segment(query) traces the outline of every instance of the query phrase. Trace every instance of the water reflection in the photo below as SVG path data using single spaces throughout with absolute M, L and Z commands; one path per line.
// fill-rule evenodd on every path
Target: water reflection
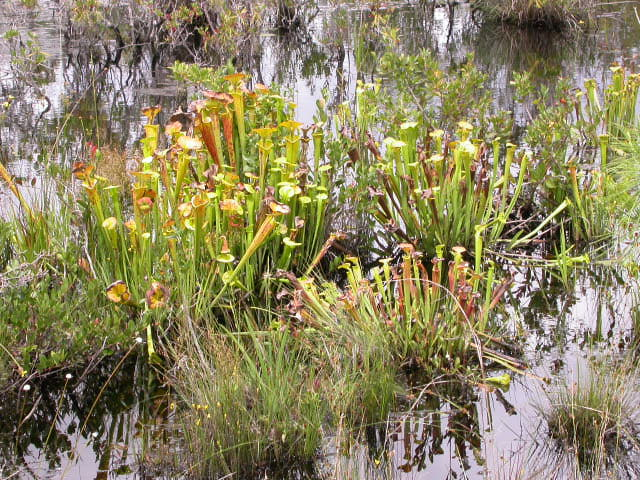
M 564 283 L 557 272 L 544 268 L 528 268 L 517 271 L 515 284 L 511 291 L 513 305 L 518 305 L 517 311 L 512 312 L 522 319 L 523 327 L 527 329 L 527 345 L 531 353 L 548 352 L 553 349 L 580 349 L 596 347 L 621 351 L 628 347 L 634 340 L 634 328 L 633 313 L 637 307 L 637 297 L 634 292 L 635 280 L 631 273 L 622 268 L 598 265 L 579 267 L 571 271 L 568 277 L 569 284 Z
M 21 478 L 76 478 L 80 479 L 126 477 L 139 469 L 141 451 L 164 439 L 157 437 L 162 433 L 157 427 L 166 423 L 168 404 L 154 373 L 146 365 L 143 357 L 131 354 L 120 366 L 118 357 L 100 363 L 89 371 L 60 374 L 34 382 L 30 382 L 2 393 L 0 412 L 0 463 L 3 475 L 17 474 Z
M 492 433 L 493 427 L 490 417 L 496 415 L 511 417 L 517 413 L 506 397 L 513 395 L 485 386 L 479 388 L 454 379 L 430 384 L 422 389 L 416 389 L 415 402 L 410 410 L 393 414 L 385 426 L 369 427 L 365 430 L 366 443 L 357 444 L 344 451 L 347 455 L 337 458 L 333 466 L 335 478 L 425 479 L 432 478 L 442 479 L 457 478 L 486 478 L 488 457 L 491 453 L 486 445 L 489 438 L 496 437 Z

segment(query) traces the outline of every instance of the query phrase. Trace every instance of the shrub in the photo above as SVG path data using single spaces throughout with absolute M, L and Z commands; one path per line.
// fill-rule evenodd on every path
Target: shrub
M 0 311 L 4 312 L 0 330 L 0 364 L 10 365 L 20 375 L 82 363 L 88 355 L 102 348 L 102 354 L 109 354 L 113 345 L 130 342 L 142 326 L 120 309 L 114 310 L 102 293 L 102 286 L 89 279 L 86 273 L 72 263 L 77 253 L 70 251 L 68 257 L 44 256 L 37 262 L 12 268 L 10 275 L 4 275 L 5 285 L 0 285 Z M 0 274 L 0 284 L 4 280 Z M 0 376 L 5 374 L 0 368 Z

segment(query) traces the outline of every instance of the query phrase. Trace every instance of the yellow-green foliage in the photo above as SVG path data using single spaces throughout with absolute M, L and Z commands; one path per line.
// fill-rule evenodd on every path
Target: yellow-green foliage
M 144 109 L 148 120 L 142 145 L 142 157 L 130 195 L 96 174 L 92 165 L 76 164 L 74 171 L 86 194 L 84 204 L 92 237 L 91 248 L 94 266 L 100 278 L 122 291 L 112 299 L 118 303 L 135 304 L 154 280 L 177 290 L 175 297 L 188 304 L 196 290 L 200 292 L 198 302 L 222 300 L 222 293 L 243 290 L 251 293 L 258 287 L 266 288 L 275 269 L 301 271 L 313 263 L 325 240 L 325 219 L 328 205 L 331 168 L 321 155 L 322 129 L 318 126 L 302 129 L 302 124 L 294 121 L 294 106 L 265 86 L 251 92 L 244 87 L 244 74 L 225 76 L 222 91 L 204 91 L 204 98 L 193 102 L 190 113 L 175 114 L 164 127 L 167 148 L 162 148 L 161 128 L 155 121 L 160 108 Z M 312 162 L 308 158 L 311 135 L 318 146 Z M 193 133 L 184 133 L 192 127 Z

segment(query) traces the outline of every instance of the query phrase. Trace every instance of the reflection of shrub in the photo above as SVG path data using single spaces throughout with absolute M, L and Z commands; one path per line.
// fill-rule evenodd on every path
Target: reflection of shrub
M 286 31 L 305 28 L 318 12 L 317 1 L 283 0 L 254 1 L 244 0 L 148 0 L 137 2 L 101 2 L 97 0 L 70 0 L 64 3 L 61 14 L 68 18 L 66 36 L 77 39 L 99 39 L 107 37 L 113 40 L 121 47 L 127 44 L 152 44 L 154 50 L 161 49 L 171 54 L 194 59 L 213 57 L 219 60 L 234 58 L 248 41 L 256 38 L 263 29 L 277 28 Z
M 479 9 L 487 14 L 489 18 L 502 22 L 515 24 L 522 27 L 533 27 L 554 30 L 563 30 L 567 28 L 577 28 L 589 21 L 596 7 L 594 0 L 476 0 L 475 4 Z
M 17 30 L 10 30 L 2 36 L 8 43 L 11 56 L 10 66 L 14 75 L 24 81 L 27 85 L 36 86 L 40 86 L 49 83 L 52 78 L 52 70 L 47 64 L 47 55 L 43 50 L 38 38 L 33 32 L 29 32 L 25 39 Z
M 550 436 L 555 439 L 558 452 L 570 458 L 573 469 L 584 474 L 591 474 L 620 464 L 625 455 L 638 447 L 637 438 L 638 431 L 637 424 L 640 411 L 638 404 L 637 371 L 632 367 L 618 368 L 606 365 L 596 368 L 591 368 L 587 376 L 580 376 L 573 384 L 562 384 L 548 394 L 550 406 L 541 412 L 547 423 Z

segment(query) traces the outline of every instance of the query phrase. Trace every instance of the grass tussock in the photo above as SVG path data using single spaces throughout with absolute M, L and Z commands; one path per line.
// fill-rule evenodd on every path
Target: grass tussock
M 591 22 L 598 5 L 595 0 L 477 0 L 473 3 L 491 19 L 500 22 L 513 24 L 522 27 L 559 31 L 570 29 L 582 29 Z
M 554 450 L 560 457 L 560 461 L 568 465 L 579 478 L 593 478 L 610 470 L 624 466 L 640 446 L 638 442 L 640 410 L 638 406 L 639 392 L 637 378 L 637 367 L 627 364 L 620 366 L 604 364 L 591 367 L 586 375 L 579 375 L 575 382 L 560 384 L 548 393 L 549 406 L 541 411 L 548 427 L 548 432 L 554 443 Z
M 273 318 L 271 330 L 260 329 L 254 320 L 244 314 L 232 331 L 211 325 L 199 332 L 187 322 L 181 322 L 179 340 L 169 347 L 175 360 L 174 383 L 180 402 L 177 406 L 178 427 L 184 436 L 186 449 L 179 455 L 178 461 L 194 478 L 218 478 L 225 475 L 254 475 L 258 473 L 279 472 L 284 468 L 311 466 L 320 454 L 327 431 L 346 431 L 348 435 L 356 434 L 365 426 L 384 424 L 401 390 L 397 365 L 392 361 L 387 336 L 373 336 L 361 329 L 353 329 L 349 335 L 342 335 L 345 329 L 336 332 L 311 329 L 294 329 L 278 326 L 278 319 Z
M 182 427 L 188 448 L 183 454 L 185 464 L 190 466 L 190 473 L 199 478 L 217 478 L 235 473 L 251 473 L 297 462 L 303 464 L 314 459 L 322 441 L 322 423 L 326 414 L 325 405 L 320 394 L 318 376 L 313 369 L 306 368 L 305 352 L 289 333 L 277 331 L 262 331 L 252 330 L 244 335 L 212 333 L 195 348 L 203 352 L 203 357 L 185 356 L 177 375 L 176 389 L 188 407 L 182 414 Z

